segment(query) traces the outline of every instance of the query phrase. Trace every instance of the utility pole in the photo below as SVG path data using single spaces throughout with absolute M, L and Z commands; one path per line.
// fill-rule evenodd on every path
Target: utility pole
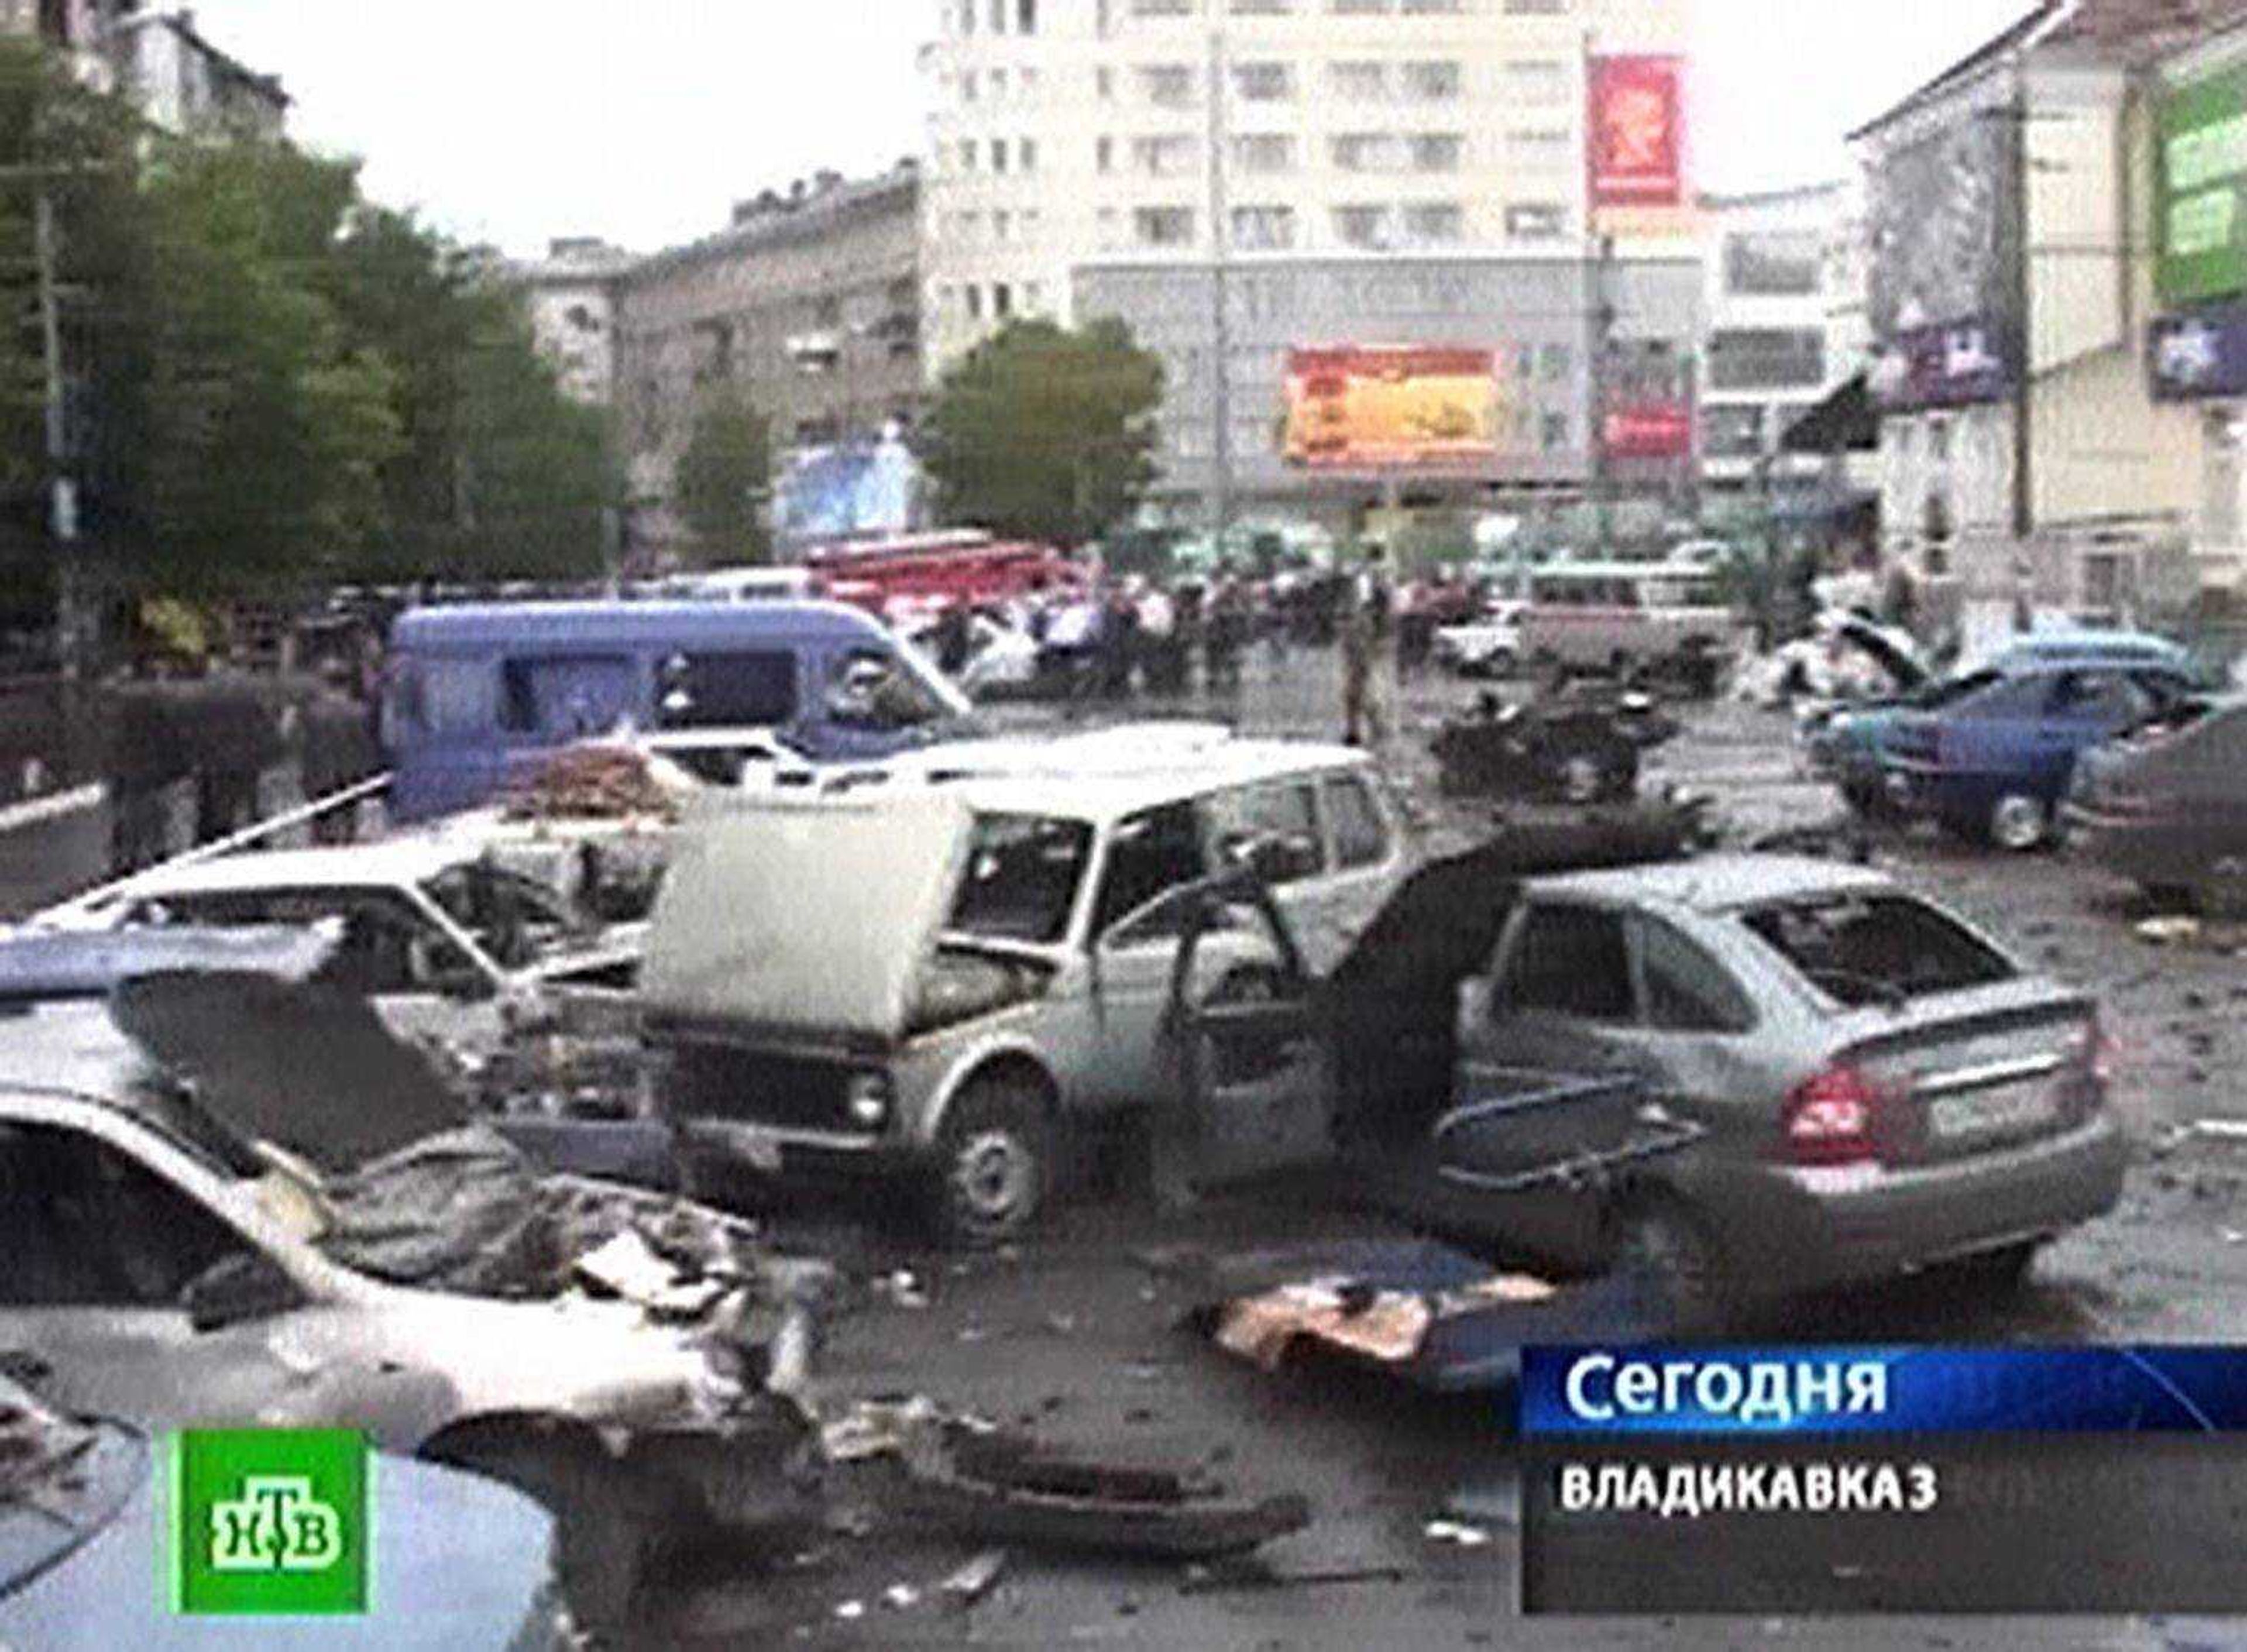
M 2029 108 L 2025 61 L 2018 53 L 2013 60 L 2013 96 L 2008 116 L 2011 135 L 2006 163 L 2011 174 L 2013 193 L 2011 232 L 2014 243 L 2010 272 L 2012 338 L 2004 342 L 2011 349 L 2013 449 L 2011 511 L 2017 570 L 2026 565 L 2034 528 L 2032 399 L 2033 360 L 2031 183 L 2032 169 L 2029 148 Z
M 1233 511 L 1233 468 L 1230 367 L 1229 267 L 1228 211 L 1225 147 L 1227 140 L 1226 42 L 1222 30 L 1213 29 L 1210 33 L 1208 58 L 1207 197 L 1211 236 L 1212 466 L 1210 500 L 1212 554 L 1222 561 Z
M 1585 326 L 1588 479 L 1599 556 L 1608 556 L 1612 548 L 1608 451 L 1607 435 L 1607 375 L 1615 318 L 1608 298 L 1607 267 L 1615 249 L 1612 236 L 1600 233 L 1597 219 L 1597 134 L 1593 126 L 1598 113 L 1592 108 L 1595 43 L 1595 31 L 1587 29 L 1581 35 L 1581 65 L 1586 93 L 1581 102 L 1585 114 L 1583 309 Z
M 76 492 L 66 468 L 69 459 L 65 379 L 57 272 L 58 239 L 51 192 L 43 181 L 38 188 L 34 212 L 34 236 L 42 338 L 45 454 L 47 461 L 48 527 L 56 554 L 58 645 L 62 675 L 72 679 L 83 675 L 90 661 L 82 580 L 74 550 L 78 537 Z

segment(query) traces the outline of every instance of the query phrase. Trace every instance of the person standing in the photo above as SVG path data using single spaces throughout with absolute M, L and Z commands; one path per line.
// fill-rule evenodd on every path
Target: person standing
M 1385 570 L 1383 548 L 1376 542 L 1367 544 L 1359 570 L 1341 592 L 1339 626 L 1343 672 L 1345 741 L 1349 745 L 1377 748 L 1386 743 L 1389 730 L 1383 679 L 1387 661 L 1391 601 Z

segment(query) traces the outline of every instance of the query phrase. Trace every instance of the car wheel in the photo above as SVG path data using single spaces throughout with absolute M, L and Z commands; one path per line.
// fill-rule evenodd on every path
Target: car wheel
M 953 1244 L 973 1247 L 995 1245 L 1018 1235 L 1034 1221 L 1044 1205 L 1051 1178 L 1053 1133 L 1042 1097 L 1033 1086 L 1015 1081 L 982 1080 L 973 1082 L 948 1109 L 936 1142 L 931 1201 L 932 1219 L 941 1238 Z
M 1580 753 L 1566 759 L 1561 766 L 1560 779 L 1562 796 L 1568 803 L 1582 806 L 1599 802 L 1607 783 L 1607 769 L 1599 757 L 1588 753 Z
M 1623 748 L 1609 757 L 1602 777 L 1602 795 L 1605 800 L 1620 802 L 1630 801 L 1636 794 L 1641 766 L 1639 753 L 1634 748 Z
M 1721 1252 L 1705 1227 L 1687 1207 L 1672 1198 L 1656 1198 L 1626 1207 L 1617 1218 L 1615 1252 L 1615 1272 L 1636 1276 L 1650 1288 L 1670 1319 L 1670 1335 L 1684 1338 L 1716 1335 L 1725 1329 L 1733 1316 Z
M 2041 800 L 2025 794 L 2011 793 L 2001 796 L 1991 809 L 1988 827 L 1990 840 L 1999 847 L 2013 852 L 2026 852 L 2046 844 L 2050 834 L 2050 810 Z

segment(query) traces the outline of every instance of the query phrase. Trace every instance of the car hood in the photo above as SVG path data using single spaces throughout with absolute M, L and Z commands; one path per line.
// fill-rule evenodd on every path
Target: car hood
M 1870 658 L 1887 674 L 1901 694 L 1912 693 L 1931 682 L 1932 673 L 1907 632 L 1854 616 L 1835 623 L 1832 634 Z
M 679 842 L 652 920 L 640 993 L 650 1022 L 716 1024 L 814 1041 L 889 1047 L 907 1036 L 919 983 L 953 902 L 966 850 L 972 815 L 961 799 L 938 788 L 816 799 L 725 799 L 698 809 Z

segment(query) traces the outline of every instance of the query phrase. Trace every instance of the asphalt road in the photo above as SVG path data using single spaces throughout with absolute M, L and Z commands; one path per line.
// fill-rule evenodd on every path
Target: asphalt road
M 693 1645 L 1103 1647 L 1199 1649 L 1690 1646 L 2190 1648 L 2247 1645 L 2247 1621 L 1909 1620 L 1852 1622 L 1753 1619 L 1522 1621 L 1516 1613 L 1519 1534 L 1501 1512 L 1516 1457 L 1507 1421 L 1488 1400 L 1432 1401 L 1380 1379 L 1319 1369 L 1267 1375 L 1219 1353 L 1183 1322 L 1192 1295 L 1141 1259 L 1149 1250 L 1187 1245 L 1215 1254 L 1383 1230 L 1379 1223 L 1282 1200 L 1219 1202 L 1178 1219 L 1118 1198 L 1063 1211 L 1033 1243 L 990 1257 L 933 1256 L 876 1212 L 837 1211 L 782 1219 L 783 1236 L 828 1246 L 861 1281 L 909 1271 L 908 1306 L 884 1291 L 833 1326 L 822 1370 L 838 1393 L 919 1393 L 1094 1452 L 1202 1464 L 1258 1489 L 1303 1491 L 1316 1506 L 1311 1528 L 1264 1551 L 1271 1573 L 1373 1573 L 1359 1581 L 1289 1585 L 1199 1579 L 1179 1568 L 1076 1560 L 1016 1551 L 1000 1585 L 970 1611 L 937 1605 L 937 1585 L 973 1548 L 871 1515 L 863 1528 L 809 1539 L 748 1570 L 737 1564 L 682 1580 L 650 1641 Z M 2247 1340 L 2247 1157 L 2180 1137 L 2192 1120 L 2247 1115 L 2237 1047 L 2247 1039 L 2247 928 L 2159 948 L 2137 938 L 2122 893 L 2063 857 L 1976 855 L 1933 840 L 1889 836 L 1875 846 L 1879 863 L 1967 911 L 2060 976 L 2101 990 L 2124 1055 L 2115 1102 L 2141 1150 L 2121 1209 L 2052 1248 L 2018 1297 L 1996 1302 L 1948 1284 L 1913 1283 L 1816 1305 L 1784 1328 L 1797 1341 L 2011 1341 Z M 1713 789 L 1745 836 L 1827 816 L 1831 802 L 1794 773 L 1784 718 L 1730 704 L 1702 708 L 1648 777 Z M 1134 709 L 1224 715 L 1254 731 L 1335 737 L 1341 700 L 1331 657 L 1297 654 L 1281 666 L 1260 656 L 1238 706 Z M 1433 679 L 1402 698 L 1399 734 L 1385 756 L 1438 842 L 1472 835 L 1477 821 L 1434 800 L 1424 738 L 1471 691 Z M 1427 1525 L 1458 1507 L 1490 1540 L 1474 1547 L 1432 1540 Z M 1042 724 L 1051 713 L 1023 710 L 1008 721 Z

